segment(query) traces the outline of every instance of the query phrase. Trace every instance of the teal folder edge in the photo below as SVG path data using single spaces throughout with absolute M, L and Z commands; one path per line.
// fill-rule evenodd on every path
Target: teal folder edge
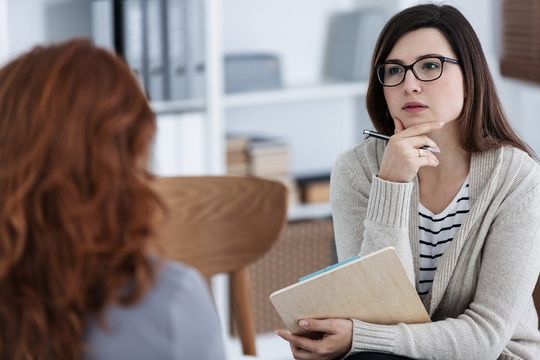
M 358 259 L 360 258 L 358 256 L 354 256 L 349 258 L 348 258 L 337 263 L 326 267 L 324 268 L 299 278 L 299 282 L 301 282 L 309 279 L 313 277 L 326 272 L 343 265 Z

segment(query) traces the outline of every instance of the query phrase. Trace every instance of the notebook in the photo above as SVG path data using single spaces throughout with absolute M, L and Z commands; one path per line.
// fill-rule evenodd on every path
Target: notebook
M 387 247 L 361 258 L 352 258 L 302 278 L 299 282 L 274 292 L 270 296 L 270 300 L 276 310 L 291 333 L 302 333 L 302 329 L 298 325 L 298 320 L 308 318 L 351 318 L 377 324 L 420 323 L 430 322 L 430 318 L 419 297 L 414 287 L 409 280 L 394 247 Z

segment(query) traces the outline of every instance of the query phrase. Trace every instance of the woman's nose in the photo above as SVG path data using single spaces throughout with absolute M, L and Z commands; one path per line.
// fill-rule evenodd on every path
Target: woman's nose
M 412 69 L 407 69 L 403 83 L 403 89 L 405 93 L 416 93 L 421 91 L 421 87 L 420 82 L 416 77 L 413 72 Z

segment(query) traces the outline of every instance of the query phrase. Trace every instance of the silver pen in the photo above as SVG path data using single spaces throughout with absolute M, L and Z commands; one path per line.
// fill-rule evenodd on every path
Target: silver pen
M 390 136 L 385 135 L 371 130 L 365 130 L 367 129 L 363 130 L 363 134 L 367 135 L 369 137 L 380 138 L 378 139 L 389 140 Z M 440 150 L 437 149 L 426 145 L 423 146 L 419 149 L 423 149 L 435 154 L 436 153 L 440 153 Z

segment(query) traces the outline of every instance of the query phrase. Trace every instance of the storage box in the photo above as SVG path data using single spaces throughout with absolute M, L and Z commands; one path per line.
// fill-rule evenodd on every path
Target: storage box
M 382 29 L 388 17 L 386 13 L 379 9 L 362 9 L 351 12 L 341 13 L 334 15 L 330 22 L 326 53 L 325 76 L 330 79 L 346 81 L 353 81 L 366 80 L 369 78 L 372 53 L 376 44 L 377 36 Z
M 245 92 L 249 91 L 280 88 L 281 86 L 281 80 L 280 61 L 278 56 L 272 54 L 256 53 L 245 53 L 241 54 L 231 54 L 225 55 L 225 62 L 224 66 L 225 78 L 225 93 Z

